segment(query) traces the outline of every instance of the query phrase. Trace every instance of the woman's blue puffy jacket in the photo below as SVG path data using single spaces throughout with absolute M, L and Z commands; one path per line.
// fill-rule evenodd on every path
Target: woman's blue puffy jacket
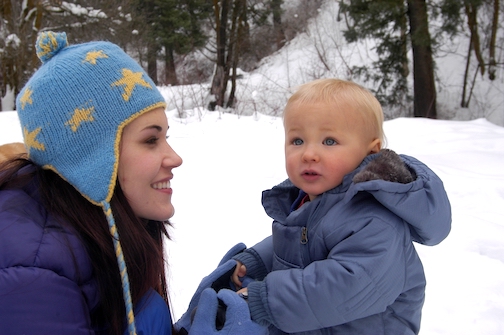
M 89 335 L 96 334 L 90 322 L 90 312 L 98 306 L 100 300 L 97 282 L 94 277 L 90 259 L 84 245 L 71 228 L 62 226 L 52 215 L 48 214 L 40 202 L 36 181 L 34 180 L 25 187 L 11 190 L 0 190 L 0 334 L 17 335 L 28 334 Z M 135 320 L 138 334 L 150 335 L 154 334 L 171 335 L 171 322 L 169 310 L 162 297 L 152 289 L 135 306 Z

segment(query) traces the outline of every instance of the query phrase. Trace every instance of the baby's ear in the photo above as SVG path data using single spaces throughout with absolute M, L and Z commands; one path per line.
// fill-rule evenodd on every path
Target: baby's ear
M 368 154 L 372 154 L 380 152 L 381 148 L 381 140 L 379 139 L 374 139 L 369 145 Z

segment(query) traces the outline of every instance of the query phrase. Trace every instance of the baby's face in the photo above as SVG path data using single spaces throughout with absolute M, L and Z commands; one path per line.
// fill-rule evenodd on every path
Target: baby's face
M 311 200 L 317 196 L 341 184 L 344 176 L 357 168 L 366 156 L 379 151 L 380 147 L 380 140 L 371 138 L 364 130 L 362 117 L 347 104 L 336 107 L 327 103 L 295 103 L 287 106 L 284 115 L 285 141 L 285 156 L 287 173 L 293 184 L 308 194 Z

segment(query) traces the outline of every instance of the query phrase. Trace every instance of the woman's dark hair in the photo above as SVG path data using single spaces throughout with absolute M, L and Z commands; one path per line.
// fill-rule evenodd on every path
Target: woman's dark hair
M 44 169 L 23 158 L 0 165 L 0 189 L 21 187 L 34 180 L 38 183 L 41 200 L 48 212 L 61 219 L 61 224 L 70 226 L 77 231 L 87 249 L 99 288 L 101 300 L 99 308 L 92 312 L 91 321 L 96 328 L 106 329 L 106 334 L 115 334 L 122 335 L 125 329 L 125 308 L 120 275 L 112 240 L 105 215 L 102 209 L 86 200 L 77 190 L 53 171 Z M 168 222 L 146 221 L 138 218 L 133 212 L 118 183 L 110 203 L 119 234 L 128 272 L 133 305 L 152 287 L 168 302 L 163 247 L 163 237 L 169 238 L 166 228 Z M 32 164 L 35 170 L 28 174 L 20 174 L 19 169 Z

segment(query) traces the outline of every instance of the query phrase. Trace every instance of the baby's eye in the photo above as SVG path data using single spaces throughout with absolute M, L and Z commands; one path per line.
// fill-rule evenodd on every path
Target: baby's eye
M 297 145 L 301 145 L 303 144 L 303 140 L 298 138 L 294 139 L 292 142 L 292 144 Z
M 337 143 L 337 141 L 331 138 L 326 138 L 328 139 L 325 139 L 323 143 L 326 145 L 331 146 L 336 145 Z

